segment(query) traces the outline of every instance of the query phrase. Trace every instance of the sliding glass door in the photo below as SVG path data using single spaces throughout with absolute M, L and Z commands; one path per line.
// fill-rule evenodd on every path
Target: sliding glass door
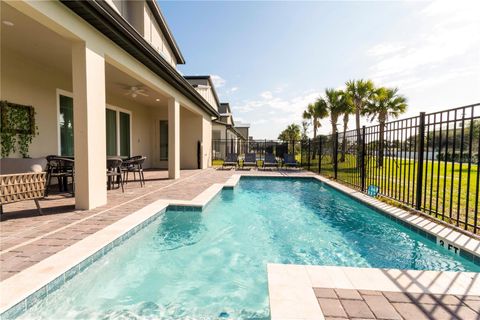
M 74 135 L 73 128 L 74 130 L 73 107 L 73 98 L 69 96 L 59 94 L 59 122 L 60 148 L 59 153 L 63 156 L 74 156 Z
M 119 112 L 119 125 L 120 139 L 119 143 L 120 147 L 120 156 L 125 157 L 131 157 L 130 152 L 131 148 L 130 143 L 131 139 L 130 132 L 131 131 L 130 126 L 130 114 L 122 112 Z
M 106 152 L 107 156 L 117 156 L 117 112 L 113 110 L 109 109 L 106 109 Z
M 112 156 L 131 157 L 131 117 L 130 113 L 121 111 L 117 109 L 106 108 L 106 144 L 107 156 Z

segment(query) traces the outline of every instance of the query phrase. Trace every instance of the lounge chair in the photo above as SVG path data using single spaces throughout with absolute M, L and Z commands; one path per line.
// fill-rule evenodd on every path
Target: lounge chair
M 228 166 L 236 168 L 236 167 L 238 164 L 238 155 L 233 153 L 229 154 L 227 154 L 225 159 L 222 165 L 222 169 Z
M 247 167 L 257 167 L 256 153 L 247 153 L 245 156 L 245 158 L 242 165 L 242 168 L 246 166 Z
M 295 159 L 294 155 L 290 154 L 284 154 L 284 161 L 283 165 L 288 168 L 290 167 L 294 167 L 298 168 L 299 164 L 298 163 Z
M 263 162 L 263 169 L 265 169 L 267 167 L 277 167 L 278 170 L 278 162 L 273 154 L 267 153 Z

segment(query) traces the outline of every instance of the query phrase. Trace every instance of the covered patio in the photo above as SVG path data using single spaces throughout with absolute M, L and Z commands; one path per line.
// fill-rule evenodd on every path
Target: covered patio
M 182 170 L 178 180 L 168 179 L 168 170 L 149 170 L 145 171 L 146 187 L 140 188 L 138 181 L 130 182 L 126 185 L 124 194 L 120 189 L 109 190 L 107 194 L 108 200 L 107 204 L 91 210 L 75 210 L 75 198 L 57 194 L 40 201 L 44 214 L 39 216 L 33 201 L 26 201 L 4 206 L 4 213 L 1 217 L 0 227 L 2 231 L 0 235 L 0 260 L 2 267 L 0 271 L 0 282 L 77 242 L 155 201 L 161 199 L 191 200 L 215 183 L 224 183 L 235 171 L 208 170 Z
M 28 155 L 34 159 L 43 159 L 48 155 L 54 155 L 75 157 L 75 199 L 68 199 L 52 196 L 41 202 L 47 213 L 64 207 L 88 210 L 110 204 L 115 198 L 106 188 L 106 158 L 112 156 L 126 158 L 136 155 L 147 156 L 143 167 L 167 170 L 148 173 L 146 188 L 140 192 L 148 192 L 151 180 L 180 179 L 180 169 L 204 169 L 210 165 L 211 124 L 212 114 L 207 112 L 125 51 L 104 37 L 95 28 L 74 22 L 80 18 L 69 16 L 68 23 L 62 23 L 62 15 L 69 14 L 57 10 L 60 3 L 43 3 L 1 2 L 2 21 L 11 22 L 2 26 L 1 41 L 1 73 L 2 90 L 0 100 L 33 107 L 35 111 L 35 121 L 38 131 L 29 148 Z M 129 183 L 124 196 L 141 186 L 137 183 Z M 7 156 L 11 158 L 22 158 L 18 152 Z M 47 18 L 58 14 L 58 22 Z M 57 209 L 51 209 L 49 203 L 56 204 Z M 7 205 L 4 210 L 8 215 L 9 209 Z M 19 203 L 19 208 L 28 204 Z

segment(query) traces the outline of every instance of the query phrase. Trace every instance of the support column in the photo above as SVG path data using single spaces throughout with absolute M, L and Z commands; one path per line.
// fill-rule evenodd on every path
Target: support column
M 201 120 L 202 122 L 201 128 L 202 132 L 202 154 L 201 169 L 205 169 L 211 166 L 212 156 L 212 123 L 208 116 L 202 116 Z
M 105 62 L 103 54 L 96 52 L 83 43 L 75 43 L 72 47 L 72 76 L 73 86 L 74 132 L 75 174 L 75 204 L 77 209 L 91 209 L 107 203 L 106 179 L 106 133 L 105 106 L 106 102 L 105 93 Z
M 178 101 L 174 98 L 170 98 L 168 101 L 168 171 L 170 179 L 178 179 L 180 176 L 180 105 Z

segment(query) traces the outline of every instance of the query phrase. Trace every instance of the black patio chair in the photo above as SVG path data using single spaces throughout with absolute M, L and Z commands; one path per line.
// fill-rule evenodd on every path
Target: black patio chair
M 263 169 L 265 170 L 266 167 L 277 167 L 277 170 L 279 164 L 276 158 L 273 154 L 269 153 L 267 153 L 263 162 Z
M 47 163 L 46 171 L 48 176 L 46 177 L 47 183 L 45 190 L 45 196 L 47 196 L 50 190 L 52 178 L 56 178 L 59 188 L 59 192 L 68 191 L 68 178 L 71 178 L 72 184 L 72 188 L 71 193 L 73 196 L 75 191 L 74 172 L 74 161 L 72 158 L 62 157 L 54 155 L 50 155 L 46 157 Z
M 133 173 L 133 181 L 136 181 L 136 173 L 138 173 L 141 187 L 145 186 L 145 180 L 144 175 L 143 164 L 147 157 L 143 156 L 134 156 L 124 161 L 121 169 L 123 173 L 123 180 L 126 185 L 128 183 L 129 175 L 130 172 Z
M 257 167 L 256 153 L 247 153 L 245 156 L 245 158 L 242 165 L 242 168 L 246 166 L 247 167 Z
M 238 164 L 238 155 L 234 153 L 229 153 L 231 154 L 227 154 L 225 159 L 222 165 L 222 169 L 226 167 L 226 166 L 230 166 L 236 168 L 236 167 Z
M 123 161 L 119 158 L 108 158 L 106 162 L 107 172 L 107 177 L 108 189 L 110 190 L 115 182 L 115 179 L 119 187 L 121 186 L 122 190 L 122 194 L 124 191 L 122 175 L 122 171 L 121 169 Z M 112 182 L 114 179 L 113 184 Z
M 293 167 L 298 168 L 299 166 L 298 162 L 295 159 L 294 155 L 292 154 L 284 154 L 284 161 L 283 165 L 287 168 Z

